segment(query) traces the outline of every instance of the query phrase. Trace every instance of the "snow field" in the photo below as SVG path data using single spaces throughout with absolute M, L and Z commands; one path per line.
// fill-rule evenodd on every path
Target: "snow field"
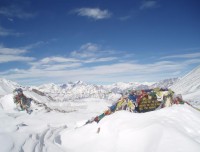
M 99 124 L 94 123 L 77 129 L 67 130 L 61 134 L 61 145 L 66 151 L 77 152 L 81 150 L 83 152 L 89 151 L 106 152 L 128 152 L 132 151 L 137 152 L 161 152 L 175 152 L 179 151 L 184 152 L 198 152 L 200 149 L 200 113 L 187 105 L 177 105 L 173 106 L 173 107 L 147 113 L 139 114 L 135 113 L 130 113 L 125 111 L 121 111 L 117 112 L 112 115 L 106 117 L 99 122 Z M 98 128 L 100 128 L 100 132 L 97 133 Z

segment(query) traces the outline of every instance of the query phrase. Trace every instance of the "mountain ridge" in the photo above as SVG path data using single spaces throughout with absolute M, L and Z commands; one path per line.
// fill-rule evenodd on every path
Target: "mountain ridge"
M 50 98 L 54 101 L 71 101 L 79 99 L 88 98 L 96 98 L 113 100 L 117 100 L 121 95 L 123 93 L 129 90 L 134 89 L 150 89 L 158 87 L 161 88 L 171 88 L 175 93 L 183 95 L 184 99 L 188 100 L 197 101 L 199 100 L 200 88 L 200 66 L 199 66 L 181 78 L 175 78 L 167 79 L 154 83 L 150 83 L 146 82 L 142 83 L 136 82 L 130 82 L 126 83 L 122 82 L 118 82 L 111 85 L 104 85 L 88 84 L 85 82 L 81 81 L 71 82 L 60 84 L 49 83 L 38 86 L 36 86 L 24 87 L 14 82 L 4 79 L 0 79 L 0 96 L 2 96 L 6 94 L 12 93 L 13 90 L 18 87 L 22 87 L 25 90 L 35 90 L 33 91 L 40 93 L 38 94 L 44 95 Z

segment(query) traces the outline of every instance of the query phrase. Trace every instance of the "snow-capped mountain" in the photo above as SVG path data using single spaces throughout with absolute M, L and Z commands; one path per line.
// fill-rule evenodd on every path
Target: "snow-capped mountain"
M 43 92 L 48 93 L 46 92 L 50 93 L 54 93 L 52 94 L 56 93 L 60 93 L 62 90 L 62 88 L 61 88 L 57 85 L 53 83 L 48 83 L 50 84 L 44 84 L 38 87 L 36 87 L 37 89 Z
M 176 78 L 172 78 L 170 79 L 166 79 L 153 84 L 153 85 L 150 86 L 150 88 L 158 88 L 156 87 L 161 88 L 169 88 L 170 87 L 180 79 Z
M 174 82 L 173 79 L 169 79 L 155 84 L 146 82 L 142 83 L 136 82 L 130 82 L 128 83 L 120 82 L 110 85 L 102 85 L 88 84 L 82 81 L 71 82 L 63 84 L 58 85 L 58 84 L 51 83 L 42 85 L 37 87 L 24 87 L 23 86 L 24 90 L 31 90 L 43 96 L 44 95 L 52 99 L 52 101 L 66 101 L 79 99 L 86 98 L 96 98 L 113 100 L 117 100 L 121 95 L 121 93 L 128 91 L 126 90 L 139 89 L 148 89 L 153 87 L 168 86 L 169 86 Z M 18 84 L 8 80 L 2 79 L 0 79 L 0 95 L 3 95 L 11 93 L 17 87 L 22 87 Z
M 0 96 L 6 95 L 7 94 L 12 93 L 15 88 L 20 87 L 20 85 L 16 83 L 9 80 L 8 80 L 1 78 L 0 79 Z
M 45 93 L 46 95 L 51 97 L 52 98 L 57 101 L 66 101 L 79 99 L 86 98 L 96 98 L 114 100 L 118 99 L 121 95 L 121 93 L 123 93 L 129 90 L 135 89 L 137 90 L 153 88 L 157 87 L 161 87 L 166 88 L 170 86 L 174 83 L 176 79 L 169 79 L 156 83 L 152 83 L 146 82 L 142 83 L 136 82 L 130 82 L 128 83 L 120 82 L 110 85 L 102 85 L 88 84 L 82 81 L 71 82 L 59 85 L 51 83 L 42 85 L 35 88 L 38 90 Z
M 142 83 L 136 82 L 131 82 L 127 83 L 121 82 L 117 82 L 119 83 L 115 83 L 111 85 L 104 85 L 104 87 L 108 89 L 110 91 L 116 93 L 121 93 L 127 90 L 134 89 L 141 89 L 139 88 L 144 89 L 148 89 L 149 86 L 153 84 L 153 83 L 146 82 Z
M 128 90 L 135 89 L 137 90 L 142 89 L 146 89 L 158 87 L 163 88 L 168 88 L 170 87 L 177 93 L 183 94 L 184 98 L 188 99 L 190 98 L 191 100 L 191 94 L 192 96 L 192 100 L 197 100 L 199 92 L 200 84 L 200 76 L 199 78 L 200 72 L 200 68 L 198 67 L 192 71 L 184 77 L 179 80 L 178 78 L 167 79 L 159 82 L 153 83 L 144 82 L 144 83 L 135 82 L 123 83 L 125 82 L 120 82 L 110 85 L 102 85 L 88 84 L 82 81 L 71 82 L 63 84 L 58 85 L 58 84 L 51 83 L 42 85 L 37 87 L 26 87 L 26 91 L 28 88 L 33 90 L 41 95 L 44 95 L 52 99 L 52 101 L 67 101 L 85 98 L 96 98 L 114 100 L 118 99 L 121 95 L 121 93 L 125 92 Z M 11 93 L 17 87 L 23 87 L 18 84 L 14 82 L 4 79 L 0 79 L 0 96 L 2 96 Z
M 22 151 L 44 151 L 48 152 L 57 151 L 55 152 L 80 151 L 84 152 L 93 151 L 97 151 L 110 152 L 114 151 L 123 152 L 137 151 L 142 152 L 150 151 L 175 152 L 179 151 L 184 152 L 192 151 L 193 152 L 199 152 L 200 146 L 200 112 L 187 104 L 179 105 L 173 105 L 172 107 L 145 113 L 131 113 L 127 111 L 118 111 L 107 116 L 98 123 L 92 123 L 84 125 L 88 120 L 95 116 L 100 114 L 111 105 L 109 100 L 91 98 L 76 100 L 76 102 L 53 102 L 47 95 L 57 96 L 58 100 L 60 94 L 69 95 L 73 97 L 79 96 L 80 98 L 90 96 L 94 93 L 94 97 L 101 95 L 106 92 L 100 92 L 99 90 L 111 91 L 103 86 L 92 85 L 79 81 L 60 85 L 52 84 L 48 84 L 37 87 L 24 88 L 24 95 L 33 99 L 31 106 L 33 110 L 30 116 L 24 111 L 16 111 L 16 106 L 13 100 L 13 96 L 11 93 L 0 98 L 0 125 L 0 138 L 1 152 Z M 199 98 L 200 80 L 200 66 L 182 78 L 171 87 L 175 92 L 180 93 L 191 99 L 195 96 Z M 12 85 L 4 79 L 0 84 L 1 88 L 9 88 L 12 92 Z M 133 87 L 133 85 L 128 85 L 122 89 L 127 89 Z M 143 84 L 136 87 L 146 86 Z M 123 82 L 121 85 L 126 86 Z M 121 143 L 119 144 L 112 144 L 114 143 Z
M 199 66 L 193 70 L 183 77 L 178 80 L 175 84 L 171 86 L 171 89 L 178 94 L 182 94 L 185 100 L 198 101 L 200 100 L 200 66 Z
M 103 99 L 105 98 L 109 98 L 110 95 L 112 95 L 112 92 L 108 92 L 110 91 L 102 86 L 101 86 L 90 84 L 88 84 L 82 81 L 78 81 L 73 83 L 72 82 L 60 85 L 52 84 L 47 84 L 37 87 L 38 90 L 43 92 L 48 96 L 50 96 L 57 101 L 63 101 L 74 100 L 84 98 L 99 98 Z

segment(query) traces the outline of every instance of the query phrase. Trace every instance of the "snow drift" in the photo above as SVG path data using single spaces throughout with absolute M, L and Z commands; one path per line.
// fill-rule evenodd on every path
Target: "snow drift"
M 80 151 L 85 152 L 91 151 L 102 152 L 131 152 L 129 151 L 138 152 L 178 152 L 199 152 L 200 148 L 200 113 L 187 105 L 175 105 L 173 107 L 147 113 L 139 114 L 136 113 L 134 114 L 124 111 L 117 112 L 112 115 L 106 117 L 98 124 L 94 123 L 77 129 L 66 130 L 60 134 L 61 143 L 60 145 L 65 151 L 72 152 L 76 152 Z M 100 130 L 99 134 L 96 130 Z
M 46 94 L 31 91 L 31 88 L 25 89 L 24 94 L 28 97 L 36 101 L 32 103 L 33 112 L 30 116 L 24 111 L 16 111 L 12 96 L 12 92 L 15 87 L 20 87 L 16 84 L 13 84 L 1 79 L 0 84 L 0 138 L 1 152 L 31 152 L 86 152 L 90 151 L 103 152 L 176 152 L 200 152 L 200 112 L 186 104 L 182 105 L 174 105 L 171 107 L 146 113 L 130 113 L 126 111 L 118 111 L 111 115 L 107 116 L 98 123 L 93 123 L 83 126 L 87 120 L 100 114 L 112 104 L 112 101 L 103 99 L 93 98 L 77 99 L 84 97 L 101 97 L 102 93 L 107 95 L 107 90 L 101 87 L 91 86 L 78 81 L 76 84 L 63 85 L 58 88 L 53 84 L 44 86 L 40 91 L 43 90 Z M 184 99 L 200 103 L 200 66 L 179 80 L 172 88 L 177 93 L 181 93 Z M 61 100 L 67 95 L 71 95 L 73 100 L 65 102 L 58 102 L 49 97 L 51 94 Z M 57 108 L 62 110 L 66 109 L 71 112 L 65 113 L 55 110 L 47 111 L 45 108 L 47 107 L 53 109 Z M 119 90 L 118 86 L 114 86 L 114 90 Z M 78 96 L 78 98 L 72 97 L 73 93 Z M 164 86 L 169 86 L 166 80 Z M 84 94 L 84 90 L 88 90 L 87 94 Z M 67 89 L 68 94 L 65 93 Z

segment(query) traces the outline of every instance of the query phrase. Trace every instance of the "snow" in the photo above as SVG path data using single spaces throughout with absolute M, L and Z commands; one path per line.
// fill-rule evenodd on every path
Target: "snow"
M 12 110 L 17 106 L 13 103 L 9 101 L 12 101 L 13 99 L 13 95 L 11 94 L 7 95 L 6 95 L 1 98 L 0 99 L 0 103 L 1 107 L 5 110 Z
M 97 103 L 97 99 L 89 99 L 86 101 L 83 100 L 78 103 L 71 103 L 70 107 L 80 110 L 76 112 L 64 113 L 60 113 L 55 111 L 47 112 L 44 107 L 37 107 L 37 105 L 31 105 L 34 109 L 33 114 L 29 115 L 24 111 L 19 111 L 21 112 L 15 110 L 15 105 L 12 99 L 12 93 L 3 97 L 0 101 L 1 105 L 0 112 L 0 144 L 5 145 L 1 152 L 14 151 L 62 151 L 57 145 L 60 141 L 58 134 L 62 131 L 66 129 L 73 128 L 80 126 L 86 122 L 90 118 L 100 113 L 110 104 L 103 100 Z M 37 97 L 33 92 L 32 97 Z M 31 92 L 25 93 L 30 96 Z M 61 107 L 62 107 L 62 103 L 59 103 Z
M 197 111 L 186 105 L 179 105 L 157 111 L 146 113 L 139 114 L 135 113 L 134 114 L 124 111 L 117 112 L 112 115 L 106 117 L 98 124 L 90 124 L 82 128 L 76 129 L 67 130 L 61 133 L 61 146 L 67 151 L 79 152 L 81 148 L 82 152 L 94 151 L 101 152 L 109 152 L 113 151 L 118 152 L 130 152 L 128 151 L 143 152 L 149 151 L 156 152 L 169 152 L 167 151 L 174 152 L 180 151 L 185 152 L 198 152 L 200 149 L 200 113 Z M 100 128 L 100 132 L 97 133 L 98 128 Z
M 0 97 L 7 94 L 12 93 L 15 88 L 21 86 L 16 83 L 2 78 L 0 78 L 0 79 Z
M 172 86 L 171 85 L 171 89 L 177 93 L 178 94 L 182 94 L 184 99 L 191 102 L 195 102 L 200 101 L 200 66 L 199 66 L 193 70 L 183 77 Z M 200 103 L 197 104 L 199 104 L 198 106 L 200 107 Z
M 46 93 L 42 94 L 32 91 L 31 88 L 24 88 L 24 94 L 28 97 L 33 99 L 31 106 L 33 111 L 30 115 L 23 111 L 17 111 L 13 99 L 12 90 L 19 86 L 13 82 L 8 81 L 4 79 L 0 79 L 0 138 L 1 152 L 27 152 L 31 151 L 36 152 L 88 152 L 92 151 L 99 152 L 184 152 L 200 152 L 200 111 L 197 110 L 186 104 L 182 105 L 174 105 L 171 107 L 146 113 L 130 113 L 126 111 L 119 111 L 103 118 L 98 124 L 94 122 L 90 124 L 84 125 L 86 121 L 100 114 L 116 101 L 120 96 L 119 94 L 111 93 L 106 98 L 102 98 L 102 94 L 107 94 L 106 89 L 101 86 L 89 85 L 81 81 L 64 85 L 58 86 L 52 83 L 35 88 Z M 183 94 L 183 99 L 189 101 L 194 105 L 198 107 L 200 104 L 200 66 L 182 78 L 177 81 L 171 88 L 177 93 Z M 126 83 L 118 83 L 112 88 L 126 88 L 135 85 L 140 86 L 140 84 L 134 83 L 124 84 Z M 70 96 L 74 100 L 63 100 L 62 92 L 65 96 L 64 97 Z M 169 81 L 163 81 L 165 86 L 172 82 L 169 78 Z M 60 100 L 53 100 L 49 95 L 56 97 Z M 85 90 L 88 94 L 83 94 Z M 157 85 L 163 85 L 161 82 Z M 77 95 L 78 98 L 72 97 Z
M 62 113 L 54 111 L 48 112 L 42 107 L 37 107 L 37 105 L 33 105 L 34 109 L 33 113 L 30 115 L 23 111 L 19 112 L 15 110 L 15 106 L 12 99 L 12 93 L 1 98 L 0 102 L 2 106 L 0 109 L 0 144 L 4 145 L 0 152 L 19 151 L 33 151 L 40 152 L 44 151 L 51 152 L 55 151 L 62 152 L 76 152 L 80 151 L 85 152 L 91 151 L 104 152 L 126 152 L 130 151 L 143 152 L 150 151 L 154 152 L 167 151 L 175 152 L 179 151 L 184 152 L 199 152 L 200 148 L 200 112 L 187 105 L 175 105 L 172 107 L 146 113 L 131 113 L 124 111 L 120 111 L 108 116 L 107 116 L 98 123 L 93 123 L 83 126 L 84 123 L 89 119 L 103 112 L 110 104 L 110 102 L 105 100 L 98 100 L 93 98 L 87 99 L 83 99 L 68 105 L 77 110 L 69 113 Z M 58 103 L 61 108 L 63 103 Z M 101 130 L 97 133 L 98 128 Z M 35 96 L 34 92 L 31 96 Z

